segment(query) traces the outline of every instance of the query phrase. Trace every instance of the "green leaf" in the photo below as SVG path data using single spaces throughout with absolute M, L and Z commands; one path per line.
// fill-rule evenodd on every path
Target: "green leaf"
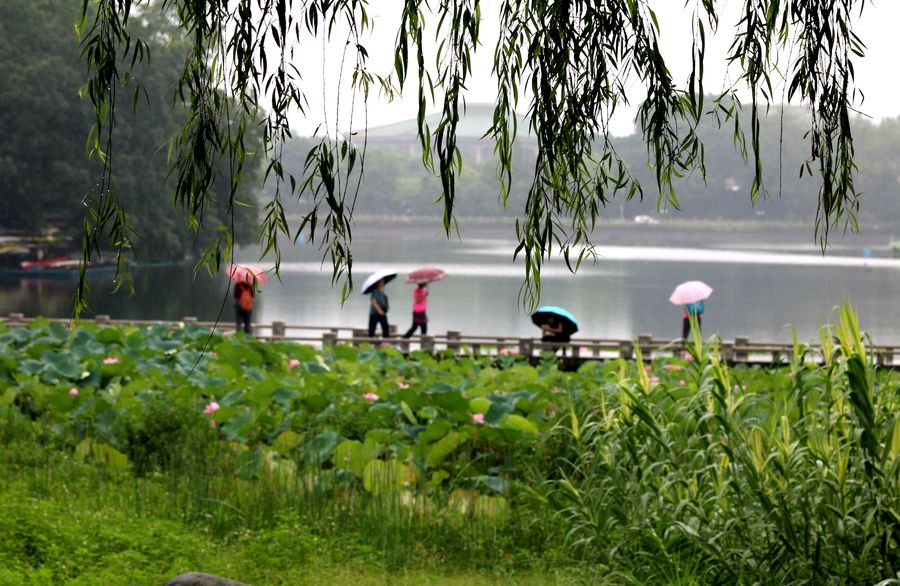
M 508 414 L 499 422 L 502 428 L 515 430 L 531 434 L 537 434 L 539 430 L 534 423 L 522 416 L 514 414 Z
M 288 430 L 279 435 L 272 444 L 273 448 L 279 453 L 283 454 L 287 454 L 294 450 L 303 440 L 303 436 L 293 431 Z
M 391 460 L 386 462 L 381 460 L 373 460 L 366 465 L 362 474 L 364 488 L 369 492 L 378 495 L 383 495 L 396 493 L 403 487 L 408 473 L 406 468 L 403 464 L 396 460 Z
M 339 439 L 338 433 L 331 429 L 323 431 L 319 434 L 303 448 L 302 454 L 306 461 L 318 465 L 328 461 L 338 443 Z
M 466 434 L 461 432 L 451 432 L 431 446 L 428 450 L 425 461 L 428 467 L 435 467 L 442 463 L 445 459 L 463 444 L 468 438 Z

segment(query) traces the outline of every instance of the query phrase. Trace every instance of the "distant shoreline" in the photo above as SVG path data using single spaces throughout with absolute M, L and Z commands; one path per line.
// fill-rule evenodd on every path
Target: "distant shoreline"
M 773 221 L 665 219 L 656 224 L 643 224 L 615 219 L 600 221 L 592 235 L 592 243 L 600 245 L 685 246 L 707 248 L 733 247 L 762 248 L 781 248 L 821 250 L 814 233 L 814 220 Z M 441 216 L 404 216 L 367 214 L 354 216 L 353 240 L 389 237 L 399 239 L 447 239 Z M 862 226 L 859 234 L 833 229 L 830 234 L 828 252 L 870 249 L 881 254 L 889 254 L 891 239 L 900 236 L 900 226 Z M 449 239 L 492 239 L 512 242 L 516 240 L 514 218 L 459 217 L 459 237 L 452 231 Z

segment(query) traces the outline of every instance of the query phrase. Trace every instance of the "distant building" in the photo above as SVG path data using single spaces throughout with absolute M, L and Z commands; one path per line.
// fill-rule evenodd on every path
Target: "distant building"
M 494 142 L 490 136 L 484 136 L 493 124 L 494 104 L 468 104 L 457 126 L 457 145 L 464 159 L 473 160 L 476 164 L 493 155 Z M 421 150 L 417 134 L 417 122 L 414 118 L 390 124 L 369 128 L 367 136 L 367 148 L 389 148 L 407 151 L 412 156 L 417 156 Z M 529 131 L 527 118 L 517 114 L 517 126 L 516 147 L 531 155 L 537 155 L 537 141 Z M 441 115 L 433 114 L 425 117 L 428 128 L 433 131 L 438 125 Z

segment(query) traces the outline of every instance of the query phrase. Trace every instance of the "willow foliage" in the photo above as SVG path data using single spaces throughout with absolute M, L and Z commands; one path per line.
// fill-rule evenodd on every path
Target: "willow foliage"
M 655 174 L 660 205 L 679 206 L 673 180 L 688 173 L 704 173 L 704 146 L 696 131 L 701 117 L 711 116 L 734 133 L 735 145 L 756 170 L 750 198 L 764 196 L 759 136 L 760 118 L 769 104 L 793 100 L 809 107 L 809 158 L 800 173 L 816 174 L 820 183 L 816 235 L 824 248 L 830 229 L 842 223 L 855 228 L 859 197 L 854 187 L 854 147 L 850 120 L 856 93 L 852 60 L 863 55 L 864 45 L 853 31 L 853 22 L 868 0 L 744 0 L 728 55 L 734 83 L 710 99 L 703 84 L 708 38 L 718 31 L 721 1 L 688 0 L 692 13 L 692 69 L 685 83 L 674 80 L 659 44 L 660 25 L 647 0 L 498 0 L 502 32 L 492 54 L 498 96 L 488 136 L 494 140 L 502 205 L 511 186 L 517 110 L 524 110 L 538 147 L 525 208 L 515 226 L 519 243 L 515 253 L 524 257 L 526 277 L 522 292 L 526 306 L 539 299 L 541 262 L 560 250 L 573 271 L 591 251 L 589 237 L 604 205 L 614 197 L 643 197 L 643 188 L 627 170 L 607 136 L 609 120 L 635 93 L 646 95 L 637 117 Z M 479 31 L 484 3 L 476 0 L 402 0 L 392 72 L 372 72 L 364 33 L 374 25 L 367 12 L 368 0 L 82 0 L 81 43 L 91 76 L 84 89 L 97 113 L 88 148 L 106 164 L 103 178 L 91 199 L 84 229 L 85 266 L 105 241 L 119 251 L 120 269 L 127 281 L 126 253 L 134 236 L 115 190 L 114 120 L 123 94 L 135 91 L 131 67 L 149 56 L 146 42 L 134 35 L 129 23 L 144 10 L 165 10 L 192 44 L 172 99 L 188 108 L 188 120 L 170 145 L 171 173 L 175 180 L 174 203 L 185 211 L 190 226 L 200 226 L 215 181 L 231 182 L 231 208 L 247 156 L 247 127 L 262 114 L 267 173 L 279 186 L 266 207 L 259 238 L 279 262 L 282 243 L 307 233 L 332 262 L 334 280 L 342 282 L 345 297 L 352 288 L 351 220 L 365 156 L 366 121 L 351 121 L 348 133 L 321 134 L 302 171 L 285 169 L 281 163 L 282 144 L 291 137 L 288 113 L 308 107 L 298 65 L 312 42 L 343 41 L 342 74 L 350 76 L 354 92 L 343 99 L 366 100 L 374 92 L 418 92 L 418 135 L 425 167 L 441 179 L 445 231 L 454 231 L 456 181 L 463 165 L 456 132 L 475 58 L 485 58 Z M 201 263 L 213 271 L 228 258 L 232 244 L 227 231 L 205 251 Z M 282 203 L 287 196 L 307 200 L 310 210 L 295 227 L 288 224 Z M 424 113 L 433 106 L 441 111 L 440 123 L 430 127 Z M 84 308 L 84 272 L 75 311 Z M 433 34 L 437 53 L 433 58 L 424 54 Z M 222 161 L 228 162 L 229 177 L 217 173 Z M 749 108 L 737 97 L 749 89 Z M 786 96 L 775 90 L 784 84 Z

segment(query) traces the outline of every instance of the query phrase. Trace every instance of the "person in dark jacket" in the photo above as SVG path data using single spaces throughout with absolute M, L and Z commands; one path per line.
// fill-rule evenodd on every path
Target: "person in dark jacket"
M 235 301 L 235 313 L 236 333 L 242 330 L 248 334 L 252 334 L 251 325 L 251 319 L 255 292 L 252 284 L 245 281 L 235 283 L 233 294 Z
M 380 280 L 371 291 L 371 295 L 368 330 L 368 337 L 371 338 L 375 336 L 376 325 L 381 324 L 383 338 L 389 337 L 390 331 L 387 315 L 388 309 L 388 298 L 384 292 L 385 286 L 384 280 Z

